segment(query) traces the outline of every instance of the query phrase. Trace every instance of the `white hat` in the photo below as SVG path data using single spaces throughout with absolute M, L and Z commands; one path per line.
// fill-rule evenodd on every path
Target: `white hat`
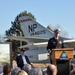
M 56 29 L 55 28 L 54 33 L 58 33 L 56 34 L 60 33 L 61 29 Z

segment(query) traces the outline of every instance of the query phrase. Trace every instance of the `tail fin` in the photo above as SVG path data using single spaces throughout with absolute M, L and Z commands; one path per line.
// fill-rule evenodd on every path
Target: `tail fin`
M 23 16 L 19 18 L 20 24 L 22 29 L 25 36 L 26 37 L 35 37 L 44 38 L 48 38 L 53 37 L 53 33 L 51 32 L 47 29 L 32 19 L 28 16 Z

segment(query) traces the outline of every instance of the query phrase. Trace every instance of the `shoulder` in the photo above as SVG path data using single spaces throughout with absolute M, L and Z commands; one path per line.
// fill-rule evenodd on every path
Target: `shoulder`
M 29 59 L 28 56 L 25 56 L 26 59 Z
M 17 54 L 17 56 L 20 56 L 22 54 Z
M 16 57 L 19 58 L 21 57 L 21 54 L 17 54 Z
M 48 40 L 51 40 L 56 39 L 53 37 Z
M 29 58 L 27 57 L 29 56 L 25 55 L 26 58 Z

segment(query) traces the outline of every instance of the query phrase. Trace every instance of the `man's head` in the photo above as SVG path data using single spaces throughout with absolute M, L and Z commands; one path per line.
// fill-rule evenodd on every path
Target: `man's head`
M 19 49 L 21 50 L 21 54 L 24 55 L 25 55 L 26 49 L 25 48 L 21 48 L 23 49 Z
M 29 72 L 29 75 L 42 75 L 42 71 L 40 67 L 36 67 L 32 68 Z
M 26 71 L 22 70 L 21 70 L 16 74 L 19 75 L 28 75 Z
M 5 64 L 3 67 L 3 71 L 4 75 L 7 75 L 11 73 L 11 68 L 9 64 Z
M 61 30 L 59 29 L 55 29 L 54 32 L 56 34 L 60 34 Z
M 47 68 L 47 74 L 50 75 L 57 75 L 57 67 L 55 65 L 51 64 L 49 64 Z
M 12 69 L 11 74 L 12 75 L 17 75 L 17 74 L 21 69 L 18 67 L 16 67 Z
M 54 31 L 55 37 L 58 37 L 61 31 L 60 29 L 55 29 Z
M 31 69 L 31 65 L 29 64 L 25 64 L 23 68 L 23 70 L 25 70 L 28 74 Z

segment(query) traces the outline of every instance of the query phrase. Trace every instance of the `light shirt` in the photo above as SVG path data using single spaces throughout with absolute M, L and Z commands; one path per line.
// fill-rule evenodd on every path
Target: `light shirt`
M 23 63 L 26 64 L 27 64 L 25 57 L 25 56 L 22 55 Z
M 54 38 L 58 40 L 59 38 L 60 37 L 55 38 L 57 37 Z

